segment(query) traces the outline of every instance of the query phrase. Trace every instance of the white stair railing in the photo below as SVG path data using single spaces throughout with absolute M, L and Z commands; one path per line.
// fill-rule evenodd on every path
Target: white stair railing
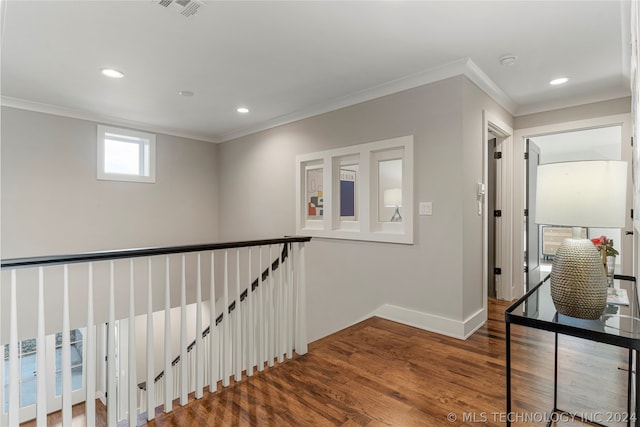
M 142 412 L 149 421 L 154 418 L 157 408 L 170 413 L 175 402 L 185 406 L 191 393 L 195 399 L 203 398 L 206 384 L 210 392 L 217 392 L 219 382 L 225 387 L 259 370 L 306 352 L 304 248 L 310 238 L 293 237 L 279 239 L 177 247 L 128 250 L 59 256 L 3 260 L 0 293 L 0 310 L 9 310 L 9 336 L 0 336 L 0 349 L 8 348 L 8 393 L 0 389 L 0 426 L 12 426 L 34 417 L 39 425 L 46 425 L 46 414 L 62 409 L 62 424 L 70 427 L 72 420 L 71 405 L 84 400 L 88 426 L 96 423 L 96 396 L 107 405 L 107 425 L 114 426 L 125 422 L 133 426 Z M 36 337 L 36 388 L 35 405 L 20 407 L 25 390 L 21 381 L 19 342 Z M 55 351 L 46 351 L 46 336 L 62 330 L 61 397 L 51 396 L 56 387 L 46 381 L 55 365 Z M 71 330 L 84 328 L 83 390 L 79 396 L 71 360 Z M 46 298 L 48 286 L 55 286 L 61 269 L 62 273 L 62 298 Z M 37 303 L 37 320 L 34 327 L 25 307 Z M 78 296 L 85 293 L 86 305 L 78 302 Z M 265 257 L 269 268 L 262 269 Z

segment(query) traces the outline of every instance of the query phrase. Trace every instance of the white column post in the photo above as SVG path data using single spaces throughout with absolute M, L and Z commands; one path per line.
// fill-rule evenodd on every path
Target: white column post
M 154 346 L 153 308 L 153 289 L 152 266 L 152 260 L 150 256 L 147 259 L 147 274 L 148 278 L 147 289 L 147 332 L 146 336 L 147 358 L 146 381 L 146 394 L 147 420 L 152 420 L 155 416 L 156 399 L 155 392 L 155 360 L 154 355 L 155 351 Z
M 37 425 L 46 425 L 47 415 L 46 361 L 45 340 L 45 329 L 44 274 L 43 267 L 38 267 L 39 280 L 38 287 L 38 325 L 36 355 L 37 367 L 36 371 L 37 383 Z
M 258 361 L 257 368 L 260 373 L 264 370 L 264 364 L 266 357 L 266 352 L 265 327 L 264 304 L 264 294 L 263 271 L 263 257 L 262 253 L 263 251 L 261 246 L 259 246 L 259 261 L 258 284 L 258 324 L 259 329 L 258 352 Z
M 181 305 L 180 344 L 180 382 L 181 386 L 180 391 L 180 405 L 183 406 L 188 403 L 188 371 L 187 348 L 187 333 L 186 298 L 186 258 L 184 254 L 182 256 L 181 283 Z
M 248 249 L 248 274 L 247 301 L 248 322 L 247 329 L 247 376 L 253 376 L 253 368 L 255 364 L 255 328 L 254 319 L 253 296 L 252 286 L 253 282 L 252 269 L 252 251 L 250 246 Z
M 115 338 L 115 280 L 114 261 L 110 260 L 110 279 L 109 302 L 109 316 L 107 354 L 108 365 L 107 380 L 107 414 L 109 426 L 115 426 L 117 422 L 117 403 L 116 388 L 117 376 L 115 354 L 115 347 L 116 343 Z
M 223 315 L 222 319 L 223 327 L 223 344 L 222 367 L 222 384 L 225 388 L 230 385 L 230 372 L 231 352 L 229 334 L 229 328 L 230 324 L 229 320 L 228 301 L 228 251 L 225 249 L 224 256 L 224 278 L 223 301 L 222 313 Z
M 63 426 L 70 427 L 72 422 L 72 401 L 71 394 L 72 390 L 71 377 L 70 337 L 69 310 L 69 284 L 68 265 L 65 263 L 64 268 L 63 295 L 62 344 L 62 362 L 61 366 L 62 376 L 62 404 Z
M 298 291 L 297 312 L 296 327 L 297 331 L 296 338 L 296 352 L 301 355 L 306 354 L 308 350 L 306 332 L 306 305 L 305 258 L 305 243 L 301 241 L 298 245 L 299 249 L 298 266 Z
M 137 388 L 136 349 L 135 316 L 135 290 L 134 261 L 131 257 L 129 264 L 130 272 L 129 295 L 129 307 L 128 330 L 128 417 L 129 425 L 137 425 Z
M 236 249 L 236 285 L 235 318 L 235 344 L 234 348 L 235 364 L 235 372 L 234 376 L 235 382 L 241 381 L 242 377 L 242 324 L 240 286 L 240 249 Z
M 17 311 L 17 284 L 16 271 L 14 268 L 11 272 L 10 314 L 9 361 L 9 404 L 8 408 L 9 422 L 10 426 L 18 425 L 19 421 L 19 398 L 20 376 L 19 361 Z
M 267 364 L 270 368 L 274 366 L 274 360 L 276 352 L 275 334 L 276 330 L 275 325 L 275 314 L 274 291 L 274 277 L 273 264 L 272 245 L 269 245 L 269 249 L 268 270 L 269 270 L 267 291 L 267 300 L 266 305 L 268 316 L 268 337 Z
M 93 272 L 93 263 L 88 263 L 88 284 L 87 307 L 87 324 L 85 346 L 86 344 L 86 361 L 85 366 L 86 372 L 85 393 L 86 391 L 85 409 L 87 425 L 95 425 L 95 410 L 96 388 L 96 333 L 94 323 Z
M 210 373 L 209 388 L 209 392 L 215 392 L 217 389 L 217 383 L 220 377 L 219 368 L 218 370 L 220 360 L 219 353 L 219 347 L 218 343 L 219 337 L 218 329 L 216 325 L 217 314 L 216 311 L 215 284 L 215 256 L 212 250 L 210 260 L 211 266 L 210 289 L 210 326 L 209 343 L 210 347 L 209 356 Z
M 203 397 L 204 368 L 203 361 L 203 350 L 202 335 L 203 331 L 202 324 L 202 288 L 201 265 L 201 253 L 197 253 L 197 272 L 196 295 L 196 335 L 195 340 L 196 344 L 195 351 L 196 364 L 195 375 L 195 398 L 199 399 Z
M 172 352 L 171 336 L 171 315 L 170 286 L 170 258 L 168 254 L 165 259 L 165 320 L 164 327 L 165 331 L 164 338 L 164 387 L 165 395 L 164 412 L 167 413 L 172 410 L 173 392 Z

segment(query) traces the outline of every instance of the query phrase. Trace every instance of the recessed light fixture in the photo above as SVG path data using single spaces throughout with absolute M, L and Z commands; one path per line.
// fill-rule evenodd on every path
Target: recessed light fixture
M 249 109 L 245 107 L 239 107 L 238 109 L 237 107 L 237 112 L 243 114 L 249 113 Z
M 569 79 L 566 77 L 561 77 L 552 80 L 548 83 L 551 85 L 560 85 L 566 83 Z
M 124 77 L 124 73 L 118 70 L 110 68 L 101 68 L 100 71 L 103 75 L 112 78 L 122 78 Z
M 194 96 L 194 92 L 193 91 L 183 90 L 184 91 L 180 91 L 179 94 L 180 95 L 184 97 L 190 97 Z
M 518 57 L 514 55 L 505 55 L 499 59 L 500 64 L 504 66 L 509 66 L 514 65 L 517 61 Z

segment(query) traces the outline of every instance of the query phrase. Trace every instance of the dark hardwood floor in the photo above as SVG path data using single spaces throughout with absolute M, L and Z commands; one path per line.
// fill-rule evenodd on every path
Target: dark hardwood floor
M 141 416 L 139 425 L 160 426 L 383 426 L 505 426 L 505 360 L 504 309 L 510 304 L 498 301 L 490 301 L 489 321 L 466 341 L 451 338 L 377 318 L 372 318 L 311 344 L 308 354 L 293 359 L 203 398 L 164 415 L 159 407 L 156 419 L 148 423 Z M 567 337 L 561 337 L 559 407 L 602 417 L 622 417 L 626 408 L 626 351 Z M 553 337 L 551 333 L 512 326 L 513 371 L 514 425 L 545 425 L 552 404 L 553 366 Z M 83 405 L 77 405 L 74 425 L 84 426 Z M 60 425 L 59 413 L 49 417 L 49 426 Z M 556 425 L 584 425 L 563 419 Z M 104 414 L 99 414 L 99 421 L 104 422 Z M 616 426 L 625 423 L 604 423 Z

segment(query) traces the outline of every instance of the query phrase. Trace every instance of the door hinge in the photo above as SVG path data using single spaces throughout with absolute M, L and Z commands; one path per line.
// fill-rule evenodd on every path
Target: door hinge
M 528 154 L 530 153 L 525 152 L 524 155 L 524 159 L 527 160 L 528 160 L 529 156 Z
M 494 269 L 493 270 L 495 275 L 501 275 L 501 268 L 499 267 L 494 267 Z
M 494 217 L 501 217 L 502 215 L 502 214 L 501 210 L 494 210 Z
M 630 209 L 630 218 L 633 219 L 634 217 L 634 209 Z
M 494 159 L 501 159 L 502 157 L 502 153 L 500 152 L 495 152 L 494 155 Z
M 529 209 L 524 209 L 524 216 L 527 217 L 528 217 L 528 213 L 529 215 L 528 210 Z
M 635 146 L 634 145 L 634 138 L 632 135 L 631 140 L 631 147 Z
M 528 266 L 524 266 L 523 271 L 524 269 L 524 273 L 528 273 Z

